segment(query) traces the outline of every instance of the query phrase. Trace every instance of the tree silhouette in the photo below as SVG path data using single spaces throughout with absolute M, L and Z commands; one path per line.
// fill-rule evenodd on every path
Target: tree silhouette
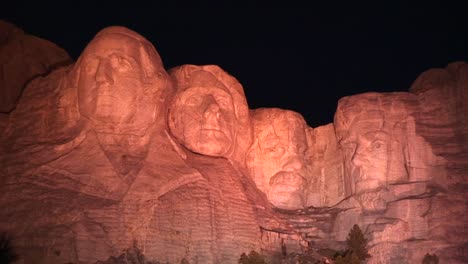
M 11 238 L 7 233 L 3 232 L 1 233 L 0 234 L 0 263 L 6 263 L 4 264 L 12 263 L 18 259 L 20 257 L 14 252 L 11 241 Z
M 368 247 L 368 241 L 364 236 L 360 228 L 357 224 L 355 224 L 349 233 L 346 241 L 348 246 L 348 249 L 352 255 L 352 253 L 356 254 L 358 258 L 362 261 L 366 259 L 371 257 L 371 256 L 368 252 L 367 245 Z
M 238 262 L 240 264 L 266 264 L 264 257 L 260 254 L 253 250 L 247 255 L 244 253 L 242 253 L 240 258 Z
M 347 251 L 344 255 L 344 256 L 339 255 L 335 260 L 335 264 L 360 264 L 361 262 L 361 261 L 355 252 Z

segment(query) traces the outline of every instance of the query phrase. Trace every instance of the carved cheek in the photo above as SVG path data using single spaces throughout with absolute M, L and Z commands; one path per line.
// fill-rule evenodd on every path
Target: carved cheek
M 95 83 L 90 75 L 82 74 L 79 81 L 78 100 L 80 111 L 83 115 L 88 115 L 91 113 L 95 112 L 96 104 L 96 100 L 98 96 L 98 91 L 97 91 Z
M 219 118 L 218 120 L 221 126 L 224 127 L 225 132 L 230 133 L 231 138 L 235 133 L 237 126 L 235 117 L 233 112 L 229 110 L 221 110 L 220 113 Z

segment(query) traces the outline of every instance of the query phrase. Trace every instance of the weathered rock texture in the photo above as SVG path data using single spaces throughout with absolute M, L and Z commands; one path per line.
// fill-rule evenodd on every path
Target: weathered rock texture
M 308 141 L 307 163 L 310 168 L 309 176 L 307 174 L 308 182 L 308 186 L 306 186 L 306 207 L 331 207 L 337 204 L 345 198 L 349 193 L 349 188 L 346 184 L 344 171 L 343 156 L 341 149 L 336 138 L 334 124 L 330 124 L 319 127 L 307 129 Z
M 169 133 L 166 117 L 169 103 L 174 95 L 184 92 L 175 88 L 175 83 L 166 72 L 154 47 L 140 35 L 124 27 L 110 27 L 99 32 L 86 48 L 75 65 L 57 70 L 45 77 L 36 79 L 28 85 L 2 136 L 1 167 L 0 228 L 15 236 L 15 245 L 24 263 L 60 263 L 69 262 L 92 263 L 106 260 L 111 256 L 119 256 L 121 251 L 136 244 L 148 259 L 178 264 L 184 258 L 192 263 L 235 263 L 242 252 L 264 248 L 274 251 L 276 241 L 262 240 L 263 232 L 295 234 L 284 221 L 275 216 L 264 194 L 260 192 L 238 161 L 195 154 L 183 146 Z M 248 112 L 244 96 L 226 109 L 234 114 L 234 107 L 244 107 L 243 122 L 248 123 Z M 218 73 L 226 74 L 217 66 L 206 66 Z M 290 243 L 297 244 L 300 236 Z
M 216 66 L 182 65 L 167 73 L 154 46 L 137 33 L 122 27 L 110 27 L 98 32 L 74 65 L 57 69 L 28 83 L 15 109 L 7 116 L 0 116 L 0 228 L 14 237 L 14 245 L 21 258 L 20 263 L 94 263 L 98 261 L 114 261 L 110 256 L 137 257 L 144 255 L 146 260 L 174 263 L 237 263 L 240 254 L 256 250 L 267 255 L 272 263 L 288 253 L 301 253 L 306 247 L 343 249 L 347 234 L 354 224 L 359 224 L 369 239 L 371 258 L 368 263 L 420 263 L 426 253 L 436 253 L 443 263 L 467 263 L 468 117 L 468 65 L 462 62 L 450 64 L 446 69 L 430 70 L 416 80 L 408 93 L 368 93 L 342 98 L 339 102 L 334 123 L 311 129 L 297 112 L 279 109 L 248 109 L 242 86 L 236 79 Z
M 352 198 L 357 200 L 359 208 L 345 213 L 343 217 L 336 222 L 336 240 L 344 239 L 345 232 L 351 224 L 349 218 L 353 219 L 366 228 L 366 233 L 370 236 L 371 256 L 370 263 L 413 263 L 421 261 L 426 253 L 436 253 L 445 263 L 466 263 L 467 255 L 466 251 L 467 241 L 466 224 L 468 219 L 467 212 L 467 181 L 468 163 L 466 147 L 468 143 L 466 119 L 468 113 L 466 104 L 468 64 L 464 63 L 453 63 L 443 70 L 431 70 L 421 75 L 414 83 L 411 90 L 417 93 L 364 94 L 340 99 L 335 119 L 338 140 L 343 149 L 345 160 L 345 180 L 350 186 Z M 447 78 L 441 79 L 441 73 Z
M 46 40 L 30 35 L 26 34 L 18 27 L 5 21 L 0 21 L 0 113 L 8 113 L 14 108 L 21 93 L 27 84 L 36 77 L 46 75 L 54 69 L 58 67 L 70 64 L 72 61 L 67 52 L 56 45 Z

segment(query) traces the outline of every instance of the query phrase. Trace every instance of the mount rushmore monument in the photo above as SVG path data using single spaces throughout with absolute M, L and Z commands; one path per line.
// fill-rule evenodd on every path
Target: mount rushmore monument
M 13 25 L 1 22 L 0 58 L 3 73 L 0 77 L 0 231 L 10 234 L 20 263 L 95 263 L 117 256 L 130 247 L 138 247 L 146 259 L 166 263 L 237 263 L 240 255 L 254 250 L 268 256 L 273 264 L 277 255 L 322 248 L 343 249 L 347 234 L 354 224 L 359 225 L 369 241 L 369 263 L 420 263 L 426 253 L 437 254 L 442 263 L 466 263 L 468 259 L 468 207 L 468 63 L 453 62 L 444 69 L 430 69 L 417 77 L 408 92 L 380 93 L 372 92 L 345 97 L 339 100 L 333 124 L 310 128 L 300 114 L 289 110 L 274 108 L 249 109 L 242 85 L 236 78 L 215 65 L 183 65 L 166 70 L 157 49 L 144 37 L 128 28 L 116 26 L 104 28 L 96 34 L 74 63 L 61 48 L 47 41 L 28 35 Z

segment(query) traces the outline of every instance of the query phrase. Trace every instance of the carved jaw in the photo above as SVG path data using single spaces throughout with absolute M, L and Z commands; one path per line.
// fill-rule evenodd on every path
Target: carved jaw
M 270 202 L 275 206 L 279 208 L 286 209 L 296 209 L 303 208 L 303 199 L 302 188 L 306 181 L 299 173 L 295 172 L 280 171 L 271 177 L 270 184 L 270 189 L 267 196 Z
M 375 171 L 376 167 L 374 170 L 368 170 L 367 168 L 359 167 L 353 167 L 352 172 L 352 176 L 354 180 L 355 184 L 355 194 L 359 194 L 367 192 L 373 192 L 377 191 L 382 188 L 385 184 L 382 180 L 382 176 L 378 176 Z M 372 175 L 371 171 L 373 171 Z

